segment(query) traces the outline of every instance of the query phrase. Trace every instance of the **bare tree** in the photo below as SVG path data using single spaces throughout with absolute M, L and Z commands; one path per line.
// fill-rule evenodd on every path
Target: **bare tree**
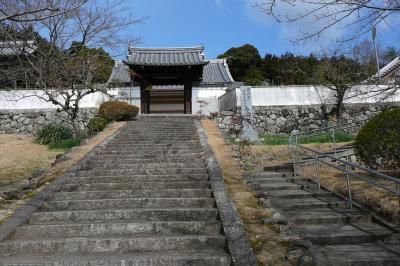
M 304 19 L 311 19 L 315 25 L 320 25 L 316 30 L 309 32 L 301 32 L 301 35 L 294 41 L 303 41 L 317 38 L 326 30 L 333 27 L 339 27 L 344 28 L 352 34 L 345 39 L 353 39 L 361 36 L 371 31 L 371 29 L 379 24 L 384 23 L 391 27 L 391 23 L 390 19 L 399 15 L 400 9 L 400 1 L 396 0 L 384 0 L 380 1 L 372 0 L 257 0 L 255 5 L 268 15 L 273 17 L 280 22 L 294 23 Z M 287 9 L 296 9 L 297 12 L 288 13 Z
M 64 10 L 59 7 L 52 5 L 48 1 L 26 0 L 0 0 L 0 23 L 9 22 L 22 22 L 35 21 L 42 20 L 61 15 L 78 8 L 87 1 L 83 1 L 74 6 L 70 7 L 70 9 Z
M 135 41 L 124 38 L 121 34 L 121 30 L 130 25 L 140 22 L 141 20 L 133 19 L 130 15 L 122 16 L 121 2 L 117 1 L 100 2 L 93 0 L 47 0 L 49 10 L 69 10 L 60 14 L 43 19 L 42 12 L 36 12 L 29 15 L 39 18 L 35 20 L 23 21 L 18 20 L 9 22 L 7 26 L 1 27 L 1 34 L 3 41 L 13 43 L 19 51 L 15 54 L 19 63 L 13 68 L 6 68 L 8 72 L 15 70 L 16 73 L 23 73 L 22 79 L 37 91 L 30 97 L 37 97 L 44 101 L 52 103 L 67 114 L 75 133 L 79 135 L 79 128 L 76 121 L 79 113 L 79 103 L 86 96 L 95 92 L 104 91 L 104 87 L 97 85 L 102 81 L 99 75 L 99 70 L 104 67 L 103 53 L 91 47 L 103 47 L 114 48 Z M 26 49 L 35 50 L 29 54 Z

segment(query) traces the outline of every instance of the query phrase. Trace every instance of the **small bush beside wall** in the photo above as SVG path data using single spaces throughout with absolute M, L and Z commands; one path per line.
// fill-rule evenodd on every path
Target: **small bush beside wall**
M 131 120 L 137 116 L 139 111 L 139 108 L 137 107 L 124 102 L 118 101 L 109 101 L 102 103 L 99 108 L 99 115 L 108 121 L 127 121 Z
M 382 168 L 384 169 L 400 171 L 400 108 L 395 108 L 397 109 L 388 110 L 381 113 L 370 119 L 360 130 L 355 140 L 354 146 L 355 152 L 360 161 L 361 161 L 373 168 Z
M 87 128 L 89 135 L 94 135 L 104 130 L 106 127 L 108 123 L 109 122 L 105 119 L 101 117 L 95 117 L 89 120 Z
M 49 144 L 50 142 L 59 141 L 71 138 L 73 137 L 73 130 L 70 128 L 60 124 L 56 124 L 52 123 L 53 124 L 48 124 L 39 129 L 36 134 L 35 141 L 40 144 Z

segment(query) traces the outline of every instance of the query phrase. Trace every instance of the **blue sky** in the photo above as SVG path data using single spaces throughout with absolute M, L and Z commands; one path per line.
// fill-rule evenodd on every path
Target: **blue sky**
M 142 42 L 137 46 L 154 47 L 182 46 L 205 45 L 207 58 L 212 58 L 222 53 L 231 47 L 237 47 L 249 42 L 258 48 L 262 57 L 267 53 L 281 54 L 288 51 L 298 54 L 307 54 L 322 48 L 331 42 L 330 38 L 339 35 L 340 31 L 333 29 L 322 36 L 320 40 L 302 45 L 294 45 L 289 39 L 295 35 L 299 29 L 314 27 L 313 23 L 302 23 L 286 25 L 277 23 L 271 18 L 266 16 L 253 6 L 255 0 L 124 0 L 123 7 L 135 17 L 148 17 L 143 23 L 130 26 L 123 34 L 142 38 Z M 383 47 L 393 40 L 386 32 L 379 32 L 378 36 L 381 40 Z

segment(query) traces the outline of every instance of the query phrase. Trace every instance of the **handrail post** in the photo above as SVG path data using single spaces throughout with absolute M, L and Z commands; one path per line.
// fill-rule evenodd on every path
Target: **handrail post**
M 335 157 L 336 159 L 337 157 L 336 142 L 335 127 L 334 128 L 333 126 L 332 131 L 333 146 Z
M 297 153 L 298 145 L 297 147 L 298 143 L 298 137 L 296 133 L 295 136 L 295 143 L 293 151 L 293 164 L 294 176 L 296 179 L 297 175 Z
M 399 205 L 400 207 L 400 184 L 398 183 L 396 183 L 397 192 L 397 196 Z
M 350 209 L 352 209 L 352 199 L 350 183 L 350 177 L 348 171 L 348 166 L 346 163 L 345 170 L 346 176 L 348 189 L 348 193 L 349 201 Z
M 317 174 L 318 186 L 319 191 L 321 191 L 320 175 L 320 169 L 318 155 L 316 155 L 315 158 L 316 170 Z

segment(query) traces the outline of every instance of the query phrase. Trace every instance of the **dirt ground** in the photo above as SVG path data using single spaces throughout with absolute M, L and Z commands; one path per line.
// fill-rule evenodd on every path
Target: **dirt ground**
M 285 258 L 286 251 L 290 245 L 287 240 L 283 239 L 279 233 L 279 228 L 261 224 L 261 218 L 270 217 L 270 213 L 258 204 L 258 201 L 253 190 L 245 184 L 243 177 L 243 171 L 238 160 L 234 159 L 235 153 L 232 149 L 232 145 L 225 141 L 220 131 L 215 123 L 207 119 L 203 119 L 202 124 L 209 143 L 223 172 L 225 183 L 227 186 L 230 196 L 234 202 L 236 207 L 243 222 L 252 247 L 257 257 L 259 265 L 272 265 L 277 266 L 290 264 Z
M 0 185 L 4 185 L 14 181 L 26 178 L 32 174 L 36 169 L 43 168 L 47 169 L 50 168 L 51 164 L 55 159 L 57 154 L 63 153 L 63 151 L 55 150 L 49 150 L 47 146 L 33 143 L 33 136 L 28 135 L 4 134 L 0 136 Z
M 25 203 L 34 195 L 41 190 L 56 177 L 66 171 L 76 163 L 95 147 L 125 124 L 125 122 L 115 122 L 107 127 L 103 132 L 89 139 L 83 144 L 70 150 L 65 156 L 65 159 L 54 166 L 50 167 L 54 161 L 57 154 L 63 153 L 60 151 L 54 151 L 48 150 L 47 146 L 34 144 L 32 143 L 33 137 L 25 135 L 0 135 L 0 182 L 4 182 L 2 186 L 6 184 L 10 185 L 10 181 L 15 181 L 23 178 L 27 179 L 35 169 L 42 168 L 50 168 L 41 177 L 36 189 L 26 191 L 23 197 L 13 200 L 8 200 L 0 199 L 0 223 L 13 214 L 19 207 Z

